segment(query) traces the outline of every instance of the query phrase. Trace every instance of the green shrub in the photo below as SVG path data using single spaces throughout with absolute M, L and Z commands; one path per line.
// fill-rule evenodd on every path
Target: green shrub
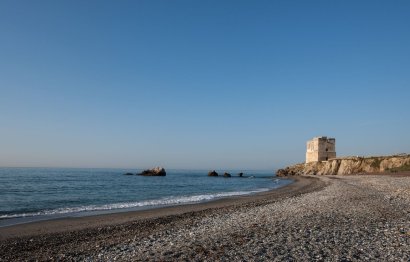
M 406 164 L 405 164 L 399 167 L 393 168 L 388 169 L 388 171 L 392 172 L 393 173 L 401 172 L 406 171 L 410 171 L 410 163 Z

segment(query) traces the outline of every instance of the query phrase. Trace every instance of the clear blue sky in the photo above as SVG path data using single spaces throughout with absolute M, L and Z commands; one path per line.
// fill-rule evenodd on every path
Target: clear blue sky
M 410 151 L 410 1 L 122 1 L 2 1 L 0 8 L 0 166 L 33 166 L 145 168 L 160 165 L 170 168 L 199 168 L 272 169 L 304 160 L 306 141 L 315 136 L 328 135 L 336 138 L 338 155 L 382 155 Z

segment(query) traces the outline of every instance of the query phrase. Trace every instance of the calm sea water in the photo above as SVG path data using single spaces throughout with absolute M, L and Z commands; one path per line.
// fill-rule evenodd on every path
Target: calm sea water
M 241 178 L 236 176 L 236 172 L 232 172 L 232 178 L 216 177 L 208 177 L 206 171 L 169 170 L 166 177 L 127 176 L 122 174 L 130 170 L 108 169 L 16 168 L 0 168 L 0 226 L 2 226 L 39 220 L 70 216 L 79 216 L 159 207 L 163 206 L 202 202 L 224 197 L 257 193 L 280 187 L 290 183 L 290 181 L 271 177 L 273 172 L 260 172 L 252 171 L 244 172 L 246 177 Z M 141 170 L 132 170 L 135 174 Z

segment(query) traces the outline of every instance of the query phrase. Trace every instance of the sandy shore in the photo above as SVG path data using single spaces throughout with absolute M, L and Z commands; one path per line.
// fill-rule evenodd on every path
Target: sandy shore
M 261 261 L 301 261 L 323 260 L 330 261 L 410 261 L 410 176 L 397 174 L 393 176 L 382 175 L 337 177 L 297 177 L 295 183 L 280 189 L 253 196 L 237 197 L 201 204 L 180 206 L 153 210 L 40 222 L 4 228 L 0 228 L 0 261 L 29 260 L 61 260 L 98 261 L 115 260 L 124 261 L 131 260 L 176 261 Z

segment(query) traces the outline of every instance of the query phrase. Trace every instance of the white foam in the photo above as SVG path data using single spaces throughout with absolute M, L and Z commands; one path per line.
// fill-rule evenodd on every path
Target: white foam
M 218 193 L 197 195 L 189 196 L 174 196 L 157 199 L 134 202 L 119 203 L 102 205 L 92 205 L 76 207 L 60 208 L 55 209 L 51 210 L 43 210 L 45 211 L 27 213 L 17 214 L 1 215 L 0 219 L 5 219 L 25 217 L 30 217 L 50 215 L 54 215 L 75 213 L 95 211 L 100 211 L 120 209 L 127 209 L 132 208 L 145 207 L 166 206 L 183 204 L 190 203 L 195 203 L 202 202 L 225 197 L 245 195 L 268 191 L 268 187 L 256 190 L 250 191 L 224 192 Z

